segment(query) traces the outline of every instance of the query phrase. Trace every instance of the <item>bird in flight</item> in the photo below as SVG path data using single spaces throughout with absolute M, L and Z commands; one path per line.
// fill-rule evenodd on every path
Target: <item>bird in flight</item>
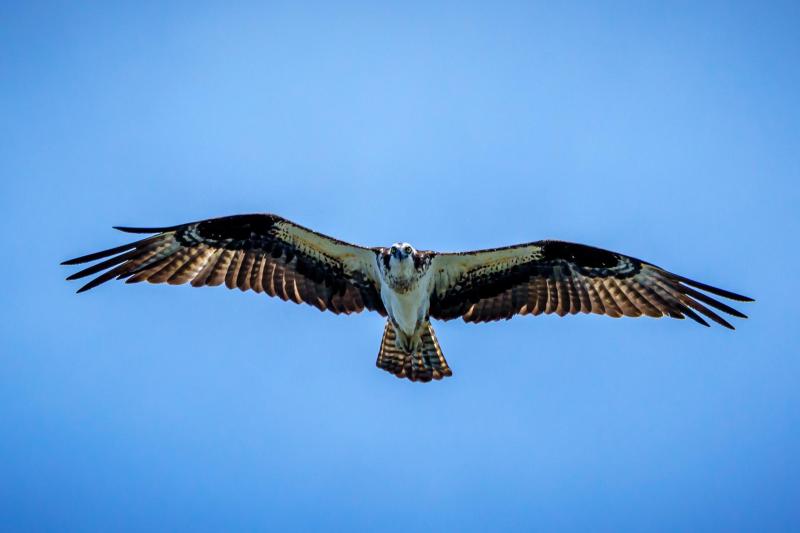
M 499 248 L 453 253 L 418 250 L 403 241 L 387 247 L 363 247 L 332 238 L 272 214 L 245 214 L 158 228 L 115 227 L 124 232 L 150 235 L 131 243 L 62 262 L 68 266 L 102 260 L 66 278 L 72 280 L 100 274 L 79 289 L 81 293 L 112 279 L 140 282 L 218 286 L 249 290 L 339 314 L 357 313 L 367 309 L 387 318 L 376 365 L 401 378 L 424 382 L 452 375 L 430 321 L 459 318 L 474 323 L 508 319 L 515 315 L 596 313 L 609 316 L 689 318 L 707 327 L 705 317 L 729 329 L 735 328 L 715 311 L 746 319 L 746 315 L 707 294 L 747 303 L 753 299 L 689 279 L 642 260 L 591 246 L 553 240 L 545 240 Z

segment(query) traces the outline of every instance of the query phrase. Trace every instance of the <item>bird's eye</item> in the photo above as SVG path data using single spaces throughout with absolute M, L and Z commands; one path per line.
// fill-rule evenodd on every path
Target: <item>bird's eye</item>
M 412 248 L 409 246 L 405 246 L 404 251 L 406 252 L 404 253 L 411 254 L 412 252 Z

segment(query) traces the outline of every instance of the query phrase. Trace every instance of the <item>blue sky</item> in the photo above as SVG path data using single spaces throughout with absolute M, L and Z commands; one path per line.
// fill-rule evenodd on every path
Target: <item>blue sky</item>
M 796 309 L 800 185 L 800 10 L 793 3 L 561 3 L 308 3 L 242 4 L 234 8 L 206 3 L 4 3 L 0 9 L 0 185 L 3 297 L 0 322 L 0 526 L 4 530 L 339 530 L 784 531 L 800 529 L 800 353 Z M 455 321 L 435 325 L 455 377 L 425 386 L 399 380 L 373 366 L 384 322 L 377 315 L 338 317 L 254 294 L 222 289 L 113 284 L 77 297 L 60 260 L 127 241 L 111 225 L 168 225 L 231 213 L 271 211 L 340 238 L 373 246 L 405 239 L 420 248 L 458 251 L 554 237 L 601 246 L 649 260 L 681 274 L 755 297 L 735 332 L 678 321 L 583 316 L 522 318 L 480 327 Z

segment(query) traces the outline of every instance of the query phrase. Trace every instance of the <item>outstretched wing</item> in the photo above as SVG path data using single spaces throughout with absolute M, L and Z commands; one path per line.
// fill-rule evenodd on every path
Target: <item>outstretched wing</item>
M 593 313 L 611 316 L 690 318 L 708 327 L 701 314 L 728 328 L 734 327 L 708 307 L 745 319 L 744 314 L 696 289 L 722 297 L 744 302 L 752 299 L 679 276 L 654 265 L 632 257 L 589 246 L 558 241 L 539 241 L 518 246 L 462 253 L 437 254 L 431 265 L 436 277 L 430 308 L 431 317 L 445 320 L 461 317 L 467 322 L 479 322 L 508 319 L 517 314 L 559 314 Z
M 333 239 L 271 214 L 251 214 L 225 217 L 161 228 L 115 228 L 125 232 L 156 234 L 136 242 L 66 261 L 65 266 L 106 259 L 66 278 L 71 280 L 102 273 L 77 291 L 83 292 L 112 279 L 126 279 L 127 283 L 142 282 L 178 284 L 190 283 L 194 286 L 214 286 L 224 284 L 230 289 L 253 290 L 298 303 L 302 302 L 336 313 L 352 313 L 368 309 L 386 315 L 379 293 L 375 251 Z

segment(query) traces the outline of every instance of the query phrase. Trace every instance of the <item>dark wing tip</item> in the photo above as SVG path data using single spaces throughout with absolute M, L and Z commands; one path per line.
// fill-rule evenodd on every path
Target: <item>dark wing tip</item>
M 741 302 L 755 302 L 753 298 L 705 284 L 692 279 L 677 275 L 671 274 L 676 279 L 684 283 L 722 297 Z
M 102 251 L 71 259 L 66 260 L 60 263 L 63 266 L 68 266 L 80 264 L 92 261 L 106 257 L 132 249 L 157 237 L 149 237 L 139 241 Z M 113 226 L 114 229 L 128 233 L 143 234 L 158 234 L 169 231 L 173 231 L 182 227 L 181 224 L 177 226 L 153 228 L 139 228 L 119 226 Z
M 132 250 L 147 243 L 152 242 L 160 237 L 154 236 L 120 246 L 71 259 L 62 262 L 61 265 L 70 266 L 89 262 L 101 259 Z
M 720 319 L 717 323 L 728 329 L 733 330 L 735 330 L 735 327 L 727 321 L 723 319 Z
M 97 282 L 93 281 L 88 283 L 80 288 L 76 291 L 76 294 L 80 294 L 88 291 L 100 284 L 101 284 L 101 282 Z
M 682 306 L 681 312 L 697 323 L 701 325 L 706 327 L 710 327 L 710 324 L 701 317 L 701 316 L 690 309 L 684 306 Z
M 746 302 L 748 303 L 755 302 L 755 299 L 753 298 L 728 291 L 720 291 L 726 293 L 720 295 L 732 300 L 742 302 Z
M 113 229 L 124 232 L 128 233 L 141 234 L 150 234 L 161 233 L 167 231 L 171 231 L 178 228 L 178 226 L 151 228 L 130 227 L 124 226 L 113 226 Z

